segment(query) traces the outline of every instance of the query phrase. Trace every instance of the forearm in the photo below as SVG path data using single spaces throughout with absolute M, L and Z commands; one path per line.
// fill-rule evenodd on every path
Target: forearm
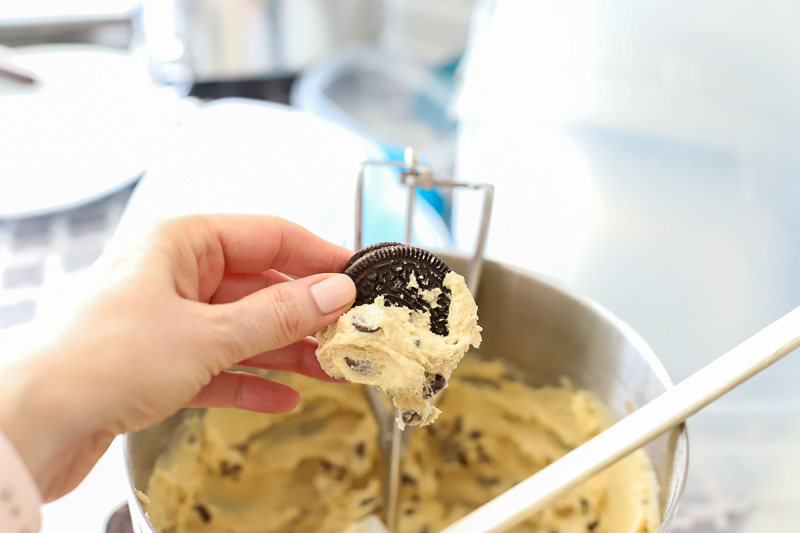
M 350 255 L 347 250 L 324 241 L 291 223 L 268 217 L 220 216 L 179 219 L 166 224 L 132 247 L 98 262 L 79 283 L 62 293 L 48 320 L 37 322 L 43 343 L 14 367 L 0 372 L 0 427 L 19 452 L 47 502 L 75 488 L 118 434 L 149 426 L 199 398 L 204 406 L 245 408 L 261 412 L 284 412 L 297 405 L 297 392 L 254 375 L 228 372 L 228 368 L 245 360 L 257 368 L 297 371 L 325 379 L 312 353 L 313 365 L 309 364 L 301 341 L 340 316 L 355 300 L 356 288 L 348 276 L 328 274 L 340 271 Z M 269 353 L 285 349 L 282 356 Z
M 14 444 L 0 430 L 0 531 L 14 531 L 34 533 L 39 530 L 41 523 L 40 507 L 42 502 L 41 494 L 25 463 L 21 458 Z
M 90 449 L 104 450 L 113 438 L 90 430 L 86 423 L 76 423 L 82 413 L 76 395 L 81 393 L 67 385 L 67 381 L 60 378 L 58 370 L 47 365 L 39 365 L 34 361 L 24 361 L 0 372 L 0 429 L 16 449 L 33 477 L 45 501 L 50 501 L 64 494 L 70 482 L 82 472 L 91 468 L 91 464 L 81 464 L 97 455 L 97 451 L 87 454 Z

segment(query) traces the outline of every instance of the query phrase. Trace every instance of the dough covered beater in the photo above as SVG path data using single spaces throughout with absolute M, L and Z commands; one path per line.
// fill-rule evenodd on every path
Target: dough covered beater
M 418 188 L 428 191 L 435 187 L 447 189 L 465 188 L 483 194 L 483 200 L 477 234 L 469 260 L 465 277 L 467 285 L 473 295 L 477 294 L 484 261 L 484 256 L 494 196 L 494 185 L 487 183 L 472 183 L 436 178 L 432 168 L 419 162 L 419 152 L 410 146 L 405 152 L 404 162 L 369 160 L 362 163 L 357 179 L 355 205 L 355 225 L 354 248 L 359 251 L 364 245 L 362 237 L 364 216 L 366 176 L 370 168 L 380 167 L 398 170 L 400 183 L 406 186 L 408 190 L 405 220 L 405 244 L 411 244 L 412 238 L 414 205 Z M 385 394 L 373 387 L 365 387 L 366 394 L 379 427 L 378 444 L 383 456 L 383 468 L 382 489 L 384 506 L 381 518 L 391 533 L 396 533 L 398 525 L 398 505 L 402 458 L 415 428 L 411 427 L 401 430 L 395 422 L 394 409 Z M 366 531 L 377 532 L 375 521 L 362 521 Z

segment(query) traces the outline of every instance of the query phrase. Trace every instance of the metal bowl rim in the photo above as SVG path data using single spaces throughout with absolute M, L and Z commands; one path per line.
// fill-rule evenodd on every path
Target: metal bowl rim
M 671 379 L 663 364 L 649 345 L 631 326 L 590 297 L 575 290 L 559 279 L 539 273 L 511 264 L 495 261 L 491 261 L 507 269 L 532 278 L 551 288 L 595 312 L 600 317 L 619 329 L 622 334 L 627 338 L 648 364 L 660 382 L 667 388 L 672 388 L 674 384 Z M 680 426 L 680 432 L 676 442 L 673 467 L 673 475 L 676 479 L 669 496 L 668 505 L 663 514 L 662 521 L 656 533 L 668 533 L 678 507 L 679 500 L 684 490 L 688 471 L 689 458 L 687 425 L 683 422 Z
M 652 349 L 640 335 L 629 325 L 593 299 L 569 287 L 560 280 L 514 265 L 497 261 L 491 261 L 496 264 L 515 272 L 534 279 L 588 308 L 617 328 L 631 343 L 648 364 L 660 382 L 667 388 L 672 388 L 674 385 L 665 368 Z M 669 495 L 668 505 L 663 514 L 661 523 L 656 533 L 667 533 L 674 519 L 680 498 L 684 490 L 688 471 L 689 458 L 688 443 L 688 434 L 685 422 L 680 425 L 680 432 L 676 441 L 673 466 L 673 476 L 676 480 Z M 136 516 L 146 516 L 143 506 L 136 493 L 129 459 L 130 455 L 130 433 L 123 436 L 123 452 L 129 491 L 129 505 L 134 501 L 138 513 L 132 513 L 132 520 L 136 520 Z M 158 533 L 147 519 L 148 533 Z M 444 252 L 443 255 L 461 255 Z

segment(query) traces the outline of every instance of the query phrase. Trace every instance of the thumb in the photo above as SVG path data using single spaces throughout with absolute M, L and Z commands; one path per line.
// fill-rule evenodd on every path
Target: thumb
M 342 274 L 320 274 L 276 284 L 253 293 L 235 302 L 209 306 L 219 313 L 216 321 L 224 333 L 216 338 L 230 344 L 225 351 L 233 357 L 233 364 L 253 355 L 287 346 L 310 335 L 339 318 L 354 302 L 356 295 L 355 285 L 349 276 Z

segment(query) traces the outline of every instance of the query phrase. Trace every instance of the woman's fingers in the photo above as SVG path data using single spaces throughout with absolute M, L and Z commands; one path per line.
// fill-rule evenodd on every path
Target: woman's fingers
M 290 411 L 298 405 L 300 399 L 297 391 L 285 385 L 267 380 L 259 376 L 243 372 L 237 372 L 223 371 L 215 377 L 204 387 L 183 407 L 211 407 L 238 408 L 263 413 L 282 413 Z
M 342 382 L 328 375 L 320 366 L 315 354 L 318 343 L 314 337 L 307 337 L 299 341 L 284 347 L 257 355 L 244 360 L 238 363 L 238 366 L 296 373 L 324 381 L 341 383 Z
M 290 281 L 292 278 L 274 270 L 270 270 L 265 272 L 249 274 L 235 274 L 231 273 L 225 274 L 214 294 L 209 298 L 209 303 L 214 304 L 230 303 L 239 300 L 248 295 L 278 283 Z
M 249 215 L 217 215 L 208 217 L 209 226 L 216 240 L 222 247 L 224 255 L 225 271 L 237 273 L 258 272 L 274 269 L 287 274 L 300 277 L 323 272 L 339 272 L 353 253 L 345 248 L 330 243 L 298 225 L 277 217 Z
M 205 311 L 213 326 L 208 329 L 210 336 L 204 341 L 215 345 L 228 358 L 225 362 L 230 366 L 258 354 L 287 346 L 310 335 L 339 318 L 352 304 L 356 296 L 355 285 L 349 277 L 343 274 L 320 274 L 276 284 L 227 304 L 209 306 Z
M 157 237 L 165 241 L 153 257 L 167 260 L 170 275 L 161 280 L 174 286 L 179 295 L 187 299 L 207 302 L 217 290 L 225 274 L 248 274 L 264 272 L 272 269 L 297 277 L 329 272 L 340 272 L 352 254 L 349 250 L 325 240 L 296 224 L 277 217 L 250 215 L 196 215 L 173 220 L 160 227 Z

